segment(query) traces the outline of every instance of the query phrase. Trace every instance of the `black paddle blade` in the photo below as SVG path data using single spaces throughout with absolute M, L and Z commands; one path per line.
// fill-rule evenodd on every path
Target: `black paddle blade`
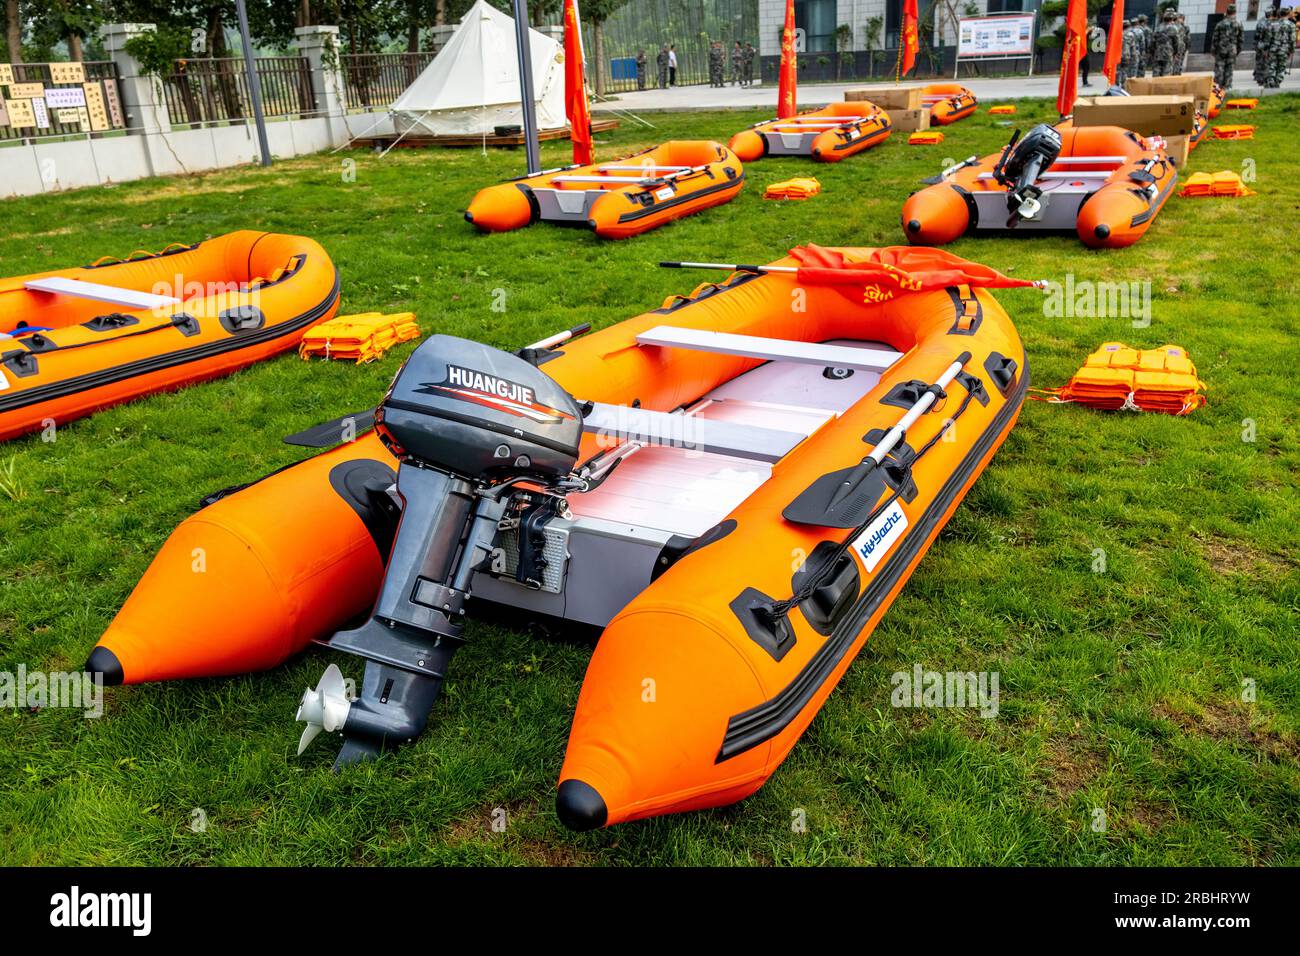
M 823 475 L 815 481 L 783 510 L 783 518 L 794 523 L 814 526 L 847 529 L 857 528 L 870 516 L 886 487 L 883 469 L 875 468 L 862 478 L 852 490 L 832 506 L 831 502 L 842 485 L 856 469 L 857 465 Z
M 328 448 L 351 440 L 373 427 L 375 416 L 374 409 L 368 409 L 363 411 L 352 413 L 287 436 L 281 440 L 286 444 L 311 448 Z

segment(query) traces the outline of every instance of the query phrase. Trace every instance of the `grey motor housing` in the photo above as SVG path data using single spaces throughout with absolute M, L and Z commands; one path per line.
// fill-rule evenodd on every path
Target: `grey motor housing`
M 473 575 L 491 554 L 516 481 L 523 479 L 545 487 L 569 475 L 576 464 L 583 424 L 579 404 L 552 379 L 527 360 L 482 344 L 437 334 L 420 345 L 398 372 L 375 417 L 377 432 L 399 461 L 396 492 L 402 511 L 378 599 L 368 620 L 360 627 L 335 633 L 324 644 L 367 660 L 360 695 L 350 705 L 342 730 L 345 740 L 335 767 L 377 756 L 381 749 L 411 740 L 422 731 L 443 684 L 451 658 L 462 643 L 462 621 Z

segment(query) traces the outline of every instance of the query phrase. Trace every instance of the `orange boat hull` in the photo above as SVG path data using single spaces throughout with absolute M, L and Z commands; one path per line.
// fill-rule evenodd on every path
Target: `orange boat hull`
M 1116 156 L 1123 160 L 1113 169 L 1105 164 L 1078 163 L 1060 167 L 1079 174 L 1110 170 L 1100 184 L 1081 204 L 1074 224 L 1078 237 L 1085 245 L 1096 248 L 1117 248 L 1132 245 L 1144 235 L 1177 183 L 1177 172 L 1162 150 L 1147 148 L 1135 134 L 1117 127 L 1076 127 L 1064 122 L 1058 126 L 1062 137 L 1061 157 Z M 915 245 L 943 245 L 971 231 L 1000 228 L 1001 223 L 983 226 L 979 223 L 975 193 L 1005 194 L 1006 189 L 989 177 L 1001 154 L 997 153 L 984 157 L 978 164 L 960 169 L 948 179 L 930 185 L 910 196 L 903 205 L 900 222 L 909 242 Z M 1139 193 L 1134 189 L 1154 185 L 1154 193 Z M 1148 162 L 1153 165 L 1149 175 L 1143 171 Z M 1026 230 L 1032 227 L 1023 223 L 1018 228 Z
M 736 134 L 729 142 L 729 147 L 745 163 L 770 155 L 806 155 L 820 162 L 837 162 L 883 143 L 891 134 L 892 124 L 887 113 L 868 101 L 831 103 L 823 108 L 802 113 L 790 118 L 766 121 Z M 815 132 L 822 124 L 839 122 L 846 117 L 852 118 L 843 125 Z M 809 126 L 809 133 L 800 136 L 799 126 Z M 787 137 L 795 140 L 787 150 L 783 145 Z
M 294 347 L 306 329 L 335 315 L 339 300 L 339 279 L 331 260 L 317 243 L 304 237 L 241 231 L 161 254 L 131 260 L 0 280 L 0 332 L 13 332 L 17 324 L 49 330 L 0 339 L 0 440 L 68 422 L 106 407 L 225 374 Z M 54 276 L 141 293 L 164 294 L 182 301 L 160 309 L 129 309 L 86 298 L 26 289 L 25 282 Z
M 955 83 L 931 84 L 923 88 L 922 96 L 930 100 L 931 123 L 942 126 L 948 125 L 973 115 L 978 105 L 977 97 L 967 88 Z
M 717 514 L 717 525 L 663 550 L 629 601 L 611 610 L 579 696 L 556 804 L 562 821 L 577 829 L 734 802 L 757 790 L 785 758 L 1016 420 L 1028 383 L 1024 351 L 1009 319 L 989 292 L 963 287 L 872 297 L 863 285 L 800 285 L 788 274 L 738 274 L 608 328 L 567 342 L 540 367 L 581 399 L 664 412 L 685 408 L 807 422 L 791 450 L 757 475 L 756 486 Z M 234 491 L 187 520 L 168 541 L 101 641 L 90 664 L 111 679 L 127 682 L 229 673 L 270 667 L 364 612 L 376 598 L 386 551 L 382 515 L 357 503 L 380 500 L 395 461 L 371 435 Z M 907 430 L 899 462 L 920 453 L 873 513 L 890 519 L 885 532 L 836 529 L 785 520 L 782 510 L 826 472 L 853 465 L 912 404 L 917 387 L 935 379 L 956 360 L 966 373 L 949 385 L 946 398 Z M 637 336 L 661 326 L 808 342 L 852 341 L 897 351 L 880 372 L 852 373 L 715 352 L 638 344 Z M 834 565 L 829 581 L 772 630 L 751 612 L 752 595 L 783 599 L 850 537 L 855 543 Z M 687 456 L 669 463 L 671 481 L 658 491 L 676 508 L 699 505 L 687 479 L 708 462 Z M 752 374 L 774 370 L 803 377 L 760 390 L 758 404 L 725 392 Z M 655 508 L 618 509 L 608 515 L 663 528 Z M 845 390 L 831 407 L 808 397 L 830 380 Z M 621 466 L 629 496 L 648 472 L 629 472 L 645 449 Z M 575 515 L 592 514 L 585 495 L 568 499 Z M 192 570 L 196 549 L 208 549 L 204 573 Z M 743 462 L 725 460 L 717 477 L 742 471 Z M 596 451 L 601 439 L 588 435 L 582 457 Z M 945 440 L 949 416 L 960 418 Z M 798 291 L 805 309 L 790 309 Z
M 512 231 L 539 221 L 555 221 L 589 228 L 602 238 L 623 239 L 654 229 L 669 222 L 730 201 L 744 186 L 744 169 L 735 155 L 720 144 L 703 141 L 673 141 L 618 160 L 550 171 L 481 189 L 466 210 L 465 219 L 484 232 Z M 685 175 L 664 176 L 669 169 L 690 169 Z

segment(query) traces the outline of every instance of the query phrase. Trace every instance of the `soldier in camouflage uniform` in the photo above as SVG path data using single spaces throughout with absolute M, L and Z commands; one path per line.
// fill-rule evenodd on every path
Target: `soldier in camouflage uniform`
M 1121 88 L 1125 87 L 1127 78 L 1136 74 L 1138 45 L 1134 22 L 1126 19 L 1123 23 L 1122 37 L 1121 58 L 1116 70 L 1115 85 Z
M 1159 77 L 1173 75 L 1173 66 L 1179 35 L 1174 22 L 1174 15 L 1172 11 L 1167 10 L 1153 36 L 1151 60 L 1154 76 Z
M 1148 17 L 1144 14 L 1138 16 L 1137 20 L 1140 37 L 1140 56 L 1138 68 L 1138 76 L 1146 76 L 1151 69 L 1151 64 L 1154 41 L 1154 32 L 1148 24 Z
M 724 61 L 721 41 L 710 41 L 708 54 L 710 86 L 717 88 L 723 86 L 723 71 Z
M 1270 7 L 1257 22 L 1254 33 L 1255 55 L 1255 64 L 1253 72 L 1253 80 L 1258 86 L 1266 87 L 1268 82 L 1272 40 L 1275 23 L 1275 11 Z
M 748 41 L 744 44 L 742 63 L 742 75 L 743 85 L 747 86 L 752 85 L 754 78 L 754 67 L 756 55 L 756 50 L 752 44 Z
M 738 39 L 734 44 L 730 55 L 731 61 L 731 85 L 736 86 L 741 82 L 743 54 L 743 50 Z
M 669 64 L 668 45 L 663 45 L 658 55 L 656 60 L 658 72 L 658 87 L 662 89 L 667 89 L 669 76 Z
M 1185 22 L 1185 16 L 1181 14 L 1175 14 L 1175 28 L 1177 35 L 1177 42 L 1174 61 L 1174 75 L 1180 75 L 1184 72 L 1186 60 L 1190 46 L 1190 31 Z
M 1279 88 L 1289 72 L 1291 60 L 1296 47 L 1297 24 L 1294 18 L 1279 14 L 1274 27 L 1276 32 L 1275 51 L 1271 61 L 1272 69 L 1270 76 L 1270 86 Z
M 639 49 L 636 58 L 636 74 L 637 90 L 646 90 L 646 76 L 648 68 L 648 60 L 646 55 L 644 49 Z
M 1236 18 L 1236 8 L 1234 3 L 1227 7 L 1225 15 L 1216 25 L 1211 35 L 1211 51 L 1215 58 L 1215 80 L 1226 92 L 1231 88 L 1236 57 L 1241 50 L 1244 32 L 1241 24 Z

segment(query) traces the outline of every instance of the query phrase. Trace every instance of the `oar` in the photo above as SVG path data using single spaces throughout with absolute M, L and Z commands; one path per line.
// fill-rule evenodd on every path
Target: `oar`
M 661 261 L 658 266 L 666 268 L 699 269 L 722 270 L 737 272 L 793 274 L 798 272 L 798 267 L 769 266 L 752 264 L 733 264 L 683 261 Z
M 826 473 L 817 479 L 784 508 L 782 514 L 785 519 L 794 523 L 822 527 L 855 528 L 862 524 L 886 487 L 885 474 L 881 466 L 887 456 L 903 439 L 906 432 L 936 401 L 936 391 L 945 388 L 971 358 L 971 352 L 962 352 L 935 381 L 935 388 L 924 393 L 856 466 Z
M 885 457 L 903 437 L 907 429 L 935 403 L 936 395 L 935 390 L 927 390 L 861 461 L 858 466 L 843 479 L 827 506 L 827 512 L 831 511 L 854 491 L 874 468 L 879 466 Z M 945 388 L 962 369 L 971 356 L 971 352 L 963 352 L 934 383 L 938 390 Z

